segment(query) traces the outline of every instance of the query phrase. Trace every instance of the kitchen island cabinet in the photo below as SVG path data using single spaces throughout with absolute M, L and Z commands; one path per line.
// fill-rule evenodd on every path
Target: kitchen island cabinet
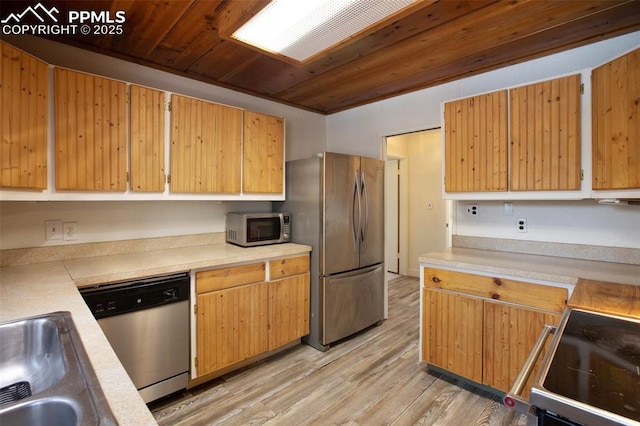
M 528 356 L 544 324 L 558 325 L 569 294 L 566 288 L 532 283 L 507 278 L 441 269 L 422 267 L 422 290 L 421 361 L 448 371 L 473 381 L 504 392 L 508 391 Z
M 48 68 L 47 64 L 5 43 L 0 40 L 0 102 L 2 113 L 0 120 L 0 137 L 2 141 L 0 183 L 0 187 L 10 188 L 47 189 L 47 156 L 48 150 L 47 137 L 48 115 Z

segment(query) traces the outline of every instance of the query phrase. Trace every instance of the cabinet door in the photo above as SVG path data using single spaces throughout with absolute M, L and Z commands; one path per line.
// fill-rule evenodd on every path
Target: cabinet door
M 495 92 L 446 103 L 444 105 L 445 149 L 445 191 L 453 192 L 507 191 L 507 90 Z
M 47 189 L 47 144 L 48 90 L 48 65 L 0 41 L 1 66 L 0 70 L 0 102 L 2 113 L 0 120 L 0 137 L 2 141 L 1 160 L 0 187 Z
M 244 134 L 243 157 L 243 193 L 266 193 L 279 194 L 283 192 L 283 184 L 284 176 L 283 172 L 284 158 L 284 119 L 249 111 L 244 111 Z
M 268 350 L 267 316 L 268 292 L 268 285 L 265 281 L 261 283 L 237 287 L 197 295 L 197 318 L 196 322 L 197 346 L 197 366 L 198 376 L 207 374 L 257 355 Z
M 483 352 L 483 300 L 424 288 L 423 293 L 422 355 L 423 361 L 477 382 L 482 382 Z
M 570 76 L 510 89 L 510 137 L 511 141 L 510 174 L 510 191 L 557 190 L 579 190 L 581 181 L 580 143 L 580 75 Z
M 557 325 L 562 315 L 499 303 L 495 303 L 486 301 L 484 308 L 484 371 L 482 383 L 504 392 L 508 392 L 525 362 L 545 324 Z M 528 391 L 533 383 L 537 370 L 537 366 L 526 388 L 525 397 L 528 397 Z
M 269 351 L 309 334 L 309 315 L 310 273 L 306 273 L 275 281 L 269 282 L 269 300 L 268 317 L 269 331 L 268 335 Z
M 175 192 L 240 194 L 240 179 L 242 128 L 242 110 L 197 99 L 172 94 L 170 170 L 171 174 L 170 191 Z
M 163 192 L 165 188 L 165 94 L 161 91 L 134 85 L 130 86 L 130 157 L 131 191 Z
M 126 176 L 126 83 L 64 69 L 56 68 L 55 75 L 56 189 L 64 190 L 126 191 Z
M 640 189 L 640 102 L 640 48 L 630 53 L 593 70 L 592 75 L 592 135 L 593 179 L 592 186 L 594 190 L 617 189 Z

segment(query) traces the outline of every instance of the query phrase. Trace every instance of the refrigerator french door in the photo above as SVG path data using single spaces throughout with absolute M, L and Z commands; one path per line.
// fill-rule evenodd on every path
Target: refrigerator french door
M 292 241 L 312 245 L 311 266 L 310 334 L 305 341 L 320 350 L 327 350 L 331 343 L 351 335 L 382 320 L 384 315 L 384 162 L 376 159 L 333 153 L 323 153 L 317 158 L 287 162 L 287 195 L 285 203 L 274 203 L 274 209 L 291 212 L 292 218 Z

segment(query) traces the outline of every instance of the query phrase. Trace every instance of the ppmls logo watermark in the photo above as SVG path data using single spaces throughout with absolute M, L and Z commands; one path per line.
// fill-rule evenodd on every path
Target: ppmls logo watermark
M 9 35 L 20 35 L 24 34 L 41 35 L 73 35 L 77 34 L 88 35 L 120 35 L 124 33 L 123 25 L 126 21 L 125 11 L 121 10 L 113 12 L 106 10 L 99 11 L 89 10 L 69 10 L 65 20 L 56 7 L 47 8 L 42 3 L 38 3 L 34 6 L 28 6 L 22 12 L 12 13 L 0 20 L 2 27 L 2 34 Z

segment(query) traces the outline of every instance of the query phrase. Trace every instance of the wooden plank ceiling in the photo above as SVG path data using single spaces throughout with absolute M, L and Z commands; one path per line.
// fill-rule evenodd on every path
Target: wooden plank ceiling
M 52 38 L 76 46 L 320 113 L 328 114 L 491 70 L 635 31 L 640 30 L 640 1 L 592 0 L 558 1 L 422 0 L 404 12 L 363 32 L 350 40 L 304 64 L 295 64 L 223 37 L 267 4 L 267 0 L 96 0 L 91 2 L 91 10 L 127 11 L 124 35 L 100 36 L 77 35 Z M 87 10 L 87 1 L 43 0 L 44 5 L 58 7 L 65 17 L 67 10 Z M 2 17 L 12 10 L 19 11 L 34 1 L 2 1 Z

